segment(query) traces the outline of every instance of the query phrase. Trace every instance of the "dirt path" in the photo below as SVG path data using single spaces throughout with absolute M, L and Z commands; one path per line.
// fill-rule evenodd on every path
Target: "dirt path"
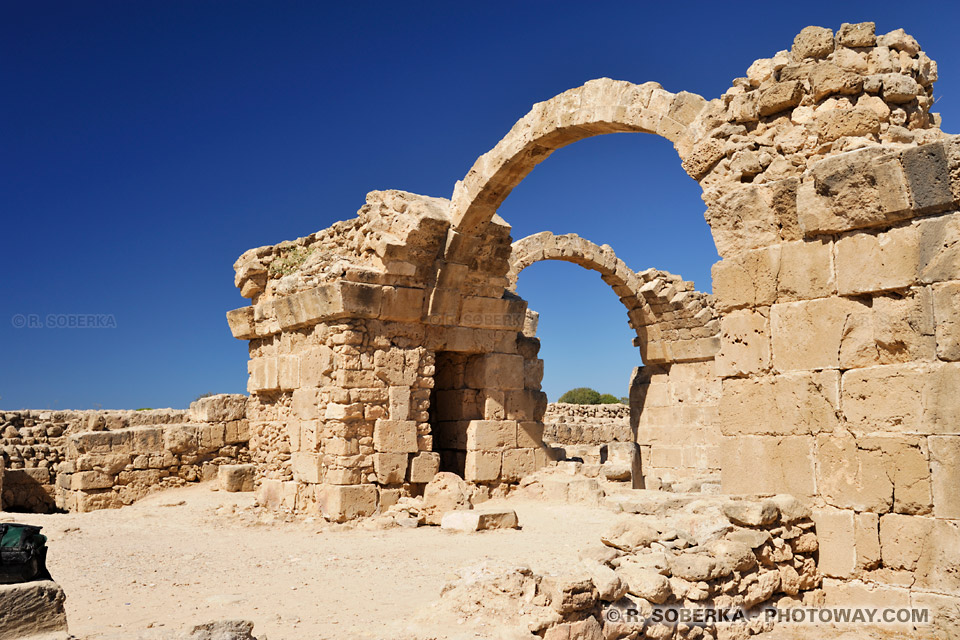
M 255 634 L 275 639 L 393 638 L 391 628 L 438 598 L 441 588 L 458 569 L 481 562 L 523 564 L 541 572 L 554 573 L 577 557 L 578 548 L 597 543 L 600 532 L 614 519 L 614 514 L 600 508 L 509 500 L 519 516 L 523 530 L 454 534 L 430 527 L 369 530 L 329 525 L 320 521 L 259 521 L 251 494 L 228 494 L 200 485 L 157 494 L 125 509 L 80 514 L 50 515 L 0 514 L 0 519 L 42 525 L 50 541 L 49 570 L 66 592 L 70 632 L 81 638 L 132 638 L 219 619 L 248 619 L 255 622 Z

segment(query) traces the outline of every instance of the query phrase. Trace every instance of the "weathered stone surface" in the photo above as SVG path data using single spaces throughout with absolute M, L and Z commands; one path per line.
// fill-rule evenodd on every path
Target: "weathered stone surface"
M 224 422 L 243 419 L 246 415 L 247 397 L 239 394 L 219 394 L 201 398 L 190 404 L 190 415 L 193 420 L 203 422 Z
M 768 116 L 797 106 L 801 101 L 803 94 L 803 87 L 801 83 L 797 81 L 788 81 L 776 83 L 768 88 L 759 96 L 758 107 L 759 116 Z
M 444 514 L 451 511 L 471 509 L 471 490 L 464 480 L 455 474 L 447 472 L 440 472 L 426 485 L 423 496 L 424 502 L 423 511 L 426 523 L 439 525 Z
M 745 436 L 738 438 L 725 437 L 721 443 L 722 488 L 724 493 L 787 493 L 800 497 L 809 497 L 815 494 L 813 441 L 811 437 L 800 436 L 776 437 L 772 436 Z
M 766 248 L 753 250 L 729 257 L 713 265 L 712 272 L 714 300 L 719 310 L 724 311 L 745 307 L 758 307 L 770 305 L 777 301 L 778 278 L 781 267 L 780 258 L 781 246 L 773 246 Z
M 65 596 L 61 587 L 53 581 L 37 581 L 27 583 L 0 585 L 0 638 L 26 638 L 61 632 L 66 636 L 67 628 L 67 619 L 64 606 Z
M 779 510 L 776 504 L 770 501 L 761 502 L 745 501 L 732 501 L 724 505 L 723 514 L 735 524 L 743 526 L 764 526 L 774 523 L 779 517 Z
M 840 347 L 848 316 L 862 310 L 864 306 L 853 300 L 841 298 L 824 298 L 824 299 L 778 304 L 771 306 L 772 363 L 775 369 L 781 372 L 816 369 L 835 369 L 840 367 Z
M 836 244 L 836 264 L 838 289 L 841 295 L 875 292 L 906 288 L 918 281 L 919 240 L 917 228 L 908 226 L 877 233 L 858 233 L 843 236 Z
M 643 568 L 633 563 L 623 563 L 618 569 L 618 576 L 627 584 L 627 592 L 655 604 L 663 604 L 671 595 L 670 583 L 667 577 L 653 570 Z
M 442 515 L 440 525 L 442 529 L 465 532 L 499 529 L 515 529 L 519 527 L 518 519 L 515 511 L 511 509 L 492 510 L 488 509 L 456 510 L 448 512 Z
M 335 522 L 339 522 L 373 515 L 377 508 L 377 487 L 371 484 L 365 485 L 319 485 L 316 490 L 316 499 L 322 515 L 327 519 Z
M 252 492 L 254 489 L 254 482 L 256 475 L 256 467 L 252 464 L 243 464 L 241 465 L 219 465 L 217 474 L 220 489 L 229 492 Z
M 960 483 L 960 465 L 957 464 L 960 459 L 960 436 L 933 436 L 928 439 L 929 447 L 933 504 L 933 514 L 939 518 L 960 519 L 960 492 L 956 491 Z
M 919 281 L 925 283 L 942 282 L 960 279 L 960 214 L 949 214 L 920 221 L 916 224 L 919 236 L 919 257 L 918 276 Z
M 626 551 L 631 552 L 648 545 L 658 539 L 659 532 L 641 519 L 636 517 L 628 516 L 622 516 L 600 539 L 605 545 Z
M 951 361 L 960 360 L 960 282 L 953 282 L 934 286 L 933 291 L 934 318 L 937 350 L 937 357 L 942 360 Z
M 878 296 L 873 299 L 871 307 L 854 312 L 847 317 L 840 345 L 840 366 L 844 369 L 860 368 L 883 364 L 889 364 L 919 361 L 931 361 L 935 359 L 935 345 L 933 303 L 928 289 L 910 290 L 906 295 Z
M 854 518 L 854 512 L 850 510 L 828 509 L 814 509 L 813 519 L 817 526 L 817 536 L 819 544 L 819 558 L 818 569 L 826 576 L 844 578 L 852 575 L 856 567 L 856 546 L 852 544 L 855 539 Z
M 786 243 L 780 246 L 780 266 L 776 279 L 777 301 L 782 302 L 826 297 L 837 293 L 837 287 L 833 261 L 833 243 L 816 240 Z
M 846 47 L 868 47 L 876 45 L 875 26 L 874 22 L 851 23 L 843 23 L 837 33 L 837 43 Z
M 767 317 L 762 313 L 750 310 L 732 311 L 721 318 L 721 350 L 717 357 L 717 373 L 722 376 L 738 376 L 765 371 L 770 367 L 770 352 L 769 325 Z
M 814 26 L 809 26 L 802 29 L 800 33 L 794 39 L 792 51 L 796 59 L 813 58 L 823 58 L 833 52 L 834 48 L 834 35 L 831 29 Z

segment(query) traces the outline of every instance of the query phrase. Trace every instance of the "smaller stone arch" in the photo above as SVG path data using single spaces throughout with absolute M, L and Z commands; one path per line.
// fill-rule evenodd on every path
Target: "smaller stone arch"
M 522 270 L 539 261 L 556 260 L 570 262 L 600 273 L 601 277 L 616 293 L 627 310 L 630 326 L 638 333 L 633 345 L 640 348 L 645 363 L 666 363 L 712 359 L 719 349 L 719 324 L 710 295 L 694 290 L 693 283 L 669 272 L 653 269 L 635 272 L 617 257 L 609 245 L 600 246 L 575 234 L 556 235 L 547 230 L 513 242 L 508 277 L 511 290 L 515 290 L 519 274 Z

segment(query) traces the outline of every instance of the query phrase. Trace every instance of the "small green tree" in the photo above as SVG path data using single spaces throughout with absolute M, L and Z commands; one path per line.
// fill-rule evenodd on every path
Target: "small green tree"
M 599 404 L 601 401 L 601 394 L 594 389 L 583 387 L 572 389 L 563 394 L 559 399 L 560 403 L 583 404 Z
M 620 399 L 613 395 L 608 393 L 601 395 L 599 400 L 600 404 L 616 404 L 620 403 Z

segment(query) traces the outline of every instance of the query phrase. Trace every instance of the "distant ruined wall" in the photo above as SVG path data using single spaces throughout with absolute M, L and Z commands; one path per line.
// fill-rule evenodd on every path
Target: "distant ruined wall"
M 544 416 L 544 429 L 543 442 L 550 444 L 583 444 L 600 445 L 615 441 L 630 442 L 634 440 L 630 424 L 630 406 L 616 403 L 591 405 L 564 403 L 549 403 Z
M 524 302 L 511 291 L 516 262 L 509 225 L 496 212 L 513 188 L 556 149 L 597 134 L 646 131 L 673 141 L 682 166 L 702 188 L 707 222 L 722 260 L 713 267 L 714 295 L 701 301 L 716 314 L 712 334 L 654 335 L 676 310 L 640 304 L 628 309 L 643 363 L 631 393 L 640 444 L 648 447 L 649 469 L 720 470 L 724 492 L 791 493 L 812 506 L 827 599 L 843 593 L 950 609 L 960 591 L 960 526 L 955 487 L 960 446 L 955 389 L 960 378 L 960 140 L 943 133 L 931 108 L 938 67 L 902 29 L 876 36 L 873 23 L 801 30 L 790 49 L 757 61 L 719 99 L 602 78 L 537 104 L 455 185 L 450 200 L 397 192 L 372 192 L 357 218 L 296 241 L 247 251 L 236 264 L 236 284 L 253 303 L 227 314 L 233 335 L 250 341 L 254 455 L 263 460 L 263 500 L 341 520 L 375 512 L 401 495 L 418 493 L 436 441 L 453 442 L 468 481 L 492 493 L 512 491 L 515 477 L 550 462 L 543 440 L 542 366 Z M 434 383 L 462 366 L 465 379 L 452 390 L 474 396 L 471 416 L 439 416 Z M 614 263 L 594 263 L 621 298 L 639 293 L 638 273 Z M 573 239 L 586 265 L 593 248 Z M 691 293 L 675 286 L 669 302 Z
M 194 401 L 189 410 L 117 410 L 49 411 L 26 410 L 1 412 L 3 423 L 0 427 L 1 510 L 36 512 L 49 512 L 57 509 L 80 511 L 121 507 L 153 491 L 215 477 L 218 465 L 249 461 L 246 414 L 247 396 L 222 394 Z

